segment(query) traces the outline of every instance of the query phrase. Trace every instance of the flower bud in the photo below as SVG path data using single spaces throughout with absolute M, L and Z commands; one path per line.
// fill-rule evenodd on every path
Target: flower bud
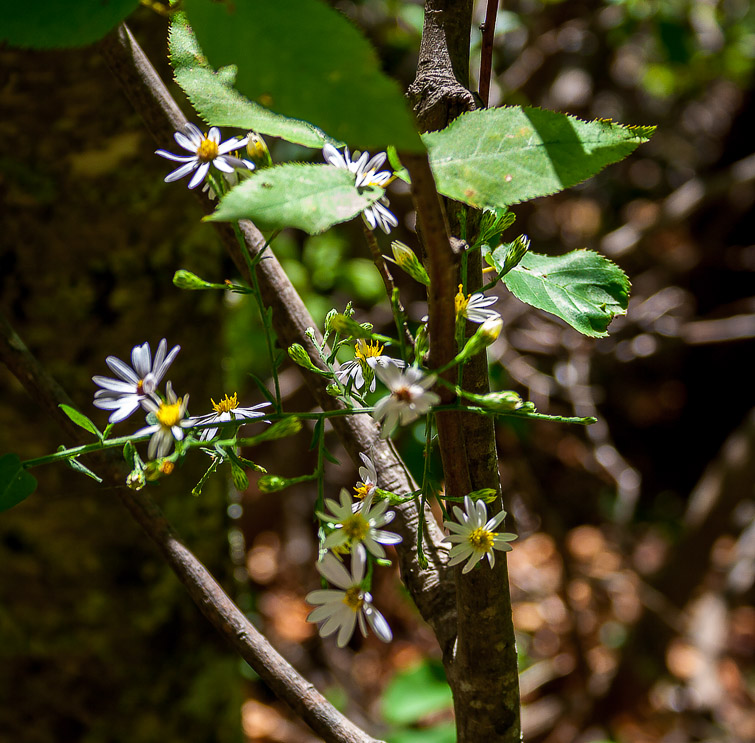
M 249 481 L 247 476 L 242 467 L 241 467 L 233 461 L 231 461 L 232 478 L 236 489 L 241 492 L 245 491 L 249 485 Z
M 323 372 L 315 366 L 305 348 L 298 343 L 296 344 L 292 344 L 288 349 L 288 353 L 290 357 L 296 364 L 305 369 L 319 373 Z
M 173 279 L 173 284 L 178 288 L 188 290 L 226 289 L 225 284 L 218 284 L 207 282 L 200 277 L 193 273 L 184 269 L 180 269 L 175 272 Z
M 500 334 L 502 328 L 503 322 L 499 316 L 495 318 L 491 318 L 482 323 L 474 334 L 467 342 L 464 348 L 456 357 L 456 362 L 459 363 L 468 359 L 475 355 L 497 340 Z
M 255 165 L 257 169 L 268 167 L 272 166 L 272 160 L 266 143 L 262 136 L 256 132 L 250 131 L 248 135 L 247 147 L 246 147 L 248 155 L 251 160 Z
M 349 336 L 353 338 L 363 338 L 370 339 L 372 336 L 372 324 L 368 323 L 361 324 L 342 314 L 337 314 L 332 318 L 331 323 L 332 329 L 345 336 Z
M 146 484 L 146 477 L 143 470 L 138 468 L 130 472 L 126 480 L 127 487 L 133 490 L 138 491 L 142 489 Z
M 519 235 L 509 246 L 504 259 L 503 268 L 501 275 L 505 275 L 520 263 L 524 256 L 528 252 L 530 245 L 530 239 L 525 235 Z
M 395 262 L 399 267 L 420 283 L 426 286 L 430 286 L 430 281 L 428 273 L 415 254 L 410 248 L 400 241 L 392 241 L 391 246 Z

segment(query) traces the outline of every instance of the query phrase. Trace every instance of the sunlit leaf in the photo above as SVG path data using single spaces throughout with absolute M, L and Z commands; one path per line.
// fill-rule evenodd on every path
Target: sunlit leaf
M 607 328 L 613 318 L 626 313 L 630 287 L 630 283 L 625 273 L 611 261 L 595 252 L 586 250 L 576 250 L 561 256 L 549 256 L 527 252 L 520 263 L 502 279 L 510 291 L 520 300 L 537 308 L 558 316 L 578 331 L 590 337 L 607 336 Z
M 606 120 L 586 121 L 561 113 L 535 108 L 511 107 L 485 109 L 462 114 L 443 130 L 423 135 L 439 193 L 479 208 L 506 206 L 566 189 L 596 174 L 607 165 L 625 158 L 640 144 L 648 140 L 655 127 L 626 127 Z
M 233 87 L 236 75 L 235 68 L 227 67 L 217 72 L 208 64 L 184 15 L 180 13 L 174 16 L 169 33 L 169 52 L 176 80 L 187 96 L 200 117 L 210 125 L 235 127 L 252 130 L 264 134 L 279 137 L 291 142 L 314 148 L 321 148 L 325 142 L 332 141 L 325 133 L 309 123 L 277 114 L 239 94 Z
M 345 16 L 320 0 L 277 0 L 273 2 L 212 2 L 208 0 L 185 0 L 183 6 L 210 65 L 216 68 L 237 64 L 236 89 L 245 97 L 282 115 L 312 123 L 330 135 L 355 147 L 383 149 L 391 143 L 401 150 L 420 151 L 422 146 L 409 110 L 397 83 L 383 74 L 375 50 Z
M 320 233 L 337 223 L 343 222 L 356 216 L 380 197 L 384 191 L 376 187 L 356 189 L 354 176 L 349 171 L 328 165 L 288 164 L 265 169 L 255 173 L 229 192 L 220 202 L 218 208 L 208 219 L 216 221 L 234 221 L 240 219 L 252 219 L 261 229 L 279 229 L 287 227 L 296 227 L 312 234 Z

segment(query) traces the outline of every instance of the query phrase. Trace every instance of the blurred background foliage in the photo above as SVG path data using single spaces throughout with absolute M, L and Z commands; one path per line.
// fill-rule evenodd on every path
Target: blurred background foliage
M 511 237 L 525 231 L 537 252 L 558 253 L 585 247 L 603 251 L 628 273 L 634 286 L 628 317 L 614 321 L 609 338 L 592 341 L 501 293 L 504 334 L 490 352 L 492 385 L 516 389 L 547 413 L 599 416 L 590 430 L 503 421 L 497 430 L 505 499 L 520 539 L 509 557 L 522 671 L 525 735 L 528 741 L 743 741 L 755 739 L 753 655 L 755 651 L 752 349 L 755 327 L 753 211 L 755 188 L 753 69 L 755 62 L 755 8 L 746 0 L 515 1 L 503 3 L 497 17 L 490 104 L 531 104 L 629 124 L 658 124 L 656 136 L 628 159 L 569 192 L 516 207 Z M 176 291 L 170 280 L 183 267 L 215 282 L 236 276 L 185 187 L 162 183 L 167 167 L 94 48 L 45 53 L 0 49 L 1 201 L 0 306 L 22 337 L 85 412 L 102 424 L 105 417 L 91 408 L 92 375 L 106 373 L 105 356 L 127 357 L 133 344 L 165 338 L 183 347 L 169 374 L 179 393 L 191 392 L 193 415 L 207 411 L 210 399 L 237 392 L 243 405 L 261 401 L 249 372 L 266 379 L 269 368 L 257 310 L 247 296 Z M 314 740 L 212 633 L 156 553 L 107 491 L 68 469 L 43 469 L 38 493 L 0 520 L 0 738 L 35 743 L 174 740 L 299 742 Z M 369 637 L 339 652 L 307 623 L 303 595 L 316 584 L 311 486 L 263 496 L 253 485 L 239 494 L 220 476 L 196 499 L 189 494 L 204 464 L 195 460 L 157 485 L 153 493 L 185 539 L 284 654 L 359 723 L 395 743 L 443 743 L 453 740 L 452 714 L 435 643 L 394 575 L 380 570 L 374 593 L 397 638 L 387 649 Z M 329 309 L 354 301 L 358 319 L 389 329 L 391 320 L 357 220 L 316 238 L 285 231 L 272 246 L 319 324 Z M 414 77 L 423 13 L 420 2 L 334 2 L 371 37 L 387 70 L 406 87 Z M 61 438 L 5 369 L 0 368 L 0 448 L 29 458 L 54 450 Z M 275 474 L 291 477 L 313 471 L 306 429 L 298 437 L 244 453 Z M 135 32 L 166 82 L 165 20 L 143 8 L 130 19 Z M 398 182 L 389 193 L 401 226 L 392 236 L 416 246 L 409 192 Z M 306 410 L 312 405 L 297 370 L 285 364 L 281 380 L 287 410 Z M 419 426 L 402 432 L 398 444 L 414 473 L 421 471 L 424 437 Z M 352 485 L 357 474 L 334 439 L 329 445 L 343 465 L 327 470 L 327 492 Z M 419 287 L 399 274 L 403 302 L 415 322 L 426 312 Z M 275 161 L 320 154 L 270 141 Z M 472 89 L 477 88 L 481 32 L 472 32 Z M 484 3 L 476 3 L 476 25 L 484 18 Z

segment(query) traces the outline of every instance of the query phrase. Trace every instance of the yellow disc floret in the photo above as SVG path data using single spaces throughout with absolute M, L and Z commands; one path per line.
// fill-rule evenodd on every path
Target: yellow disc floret
M 455 311 L 457 319 L 463 316 L 469 303 L 471 295 L 464 295 L 462 284 L 458 284 L 458 292 L 455 298 Z
M 155 414 L 160 424 L 166 428 L 171 428 L 178 425 L 183 416 L 182 405 L 182 399 L 180 398 L 174 403 L 170 404 L 163 402 Z
M 211 398 L 211 402 L 214 410 L 217 413 L 227 413 L 237 408 L 238 404 L 237 393 L 234 393 L 232 397 L 226 396 L 221 401 L 217 403 Z
M 482 527 L 478 527 L 469 533 L 469 543 L 475 550 L 483 552 L 489 552 L 493 549 L 494 539 L 494 534 Z
M 369 523 L 365 520 L 361 514 L 357 513 L 346 519 L 342 522 L 342 527 L 344 531 L 348 536 L 350 542 L 358 542 L 363 540 L 369 532 L 370 527 Z
M 211 162 L 217 157 L 219 152 L 217 143 L 205 137 L 197 149 L 196 153 L 199 160 L 203 162 Z
M 355 357 L 360 363 L 364 364 L 368 358 L 374 358 L 382 355 L 384 347 L 376 341 L 368 343 L 361 339 L 359 339 L 355 348 Z
M 361 589 L 357 586 L 353 586 L 346 591 L 342 602 L 355 612 L 359 611 L 362 607 L 364 603 L 363 595 Z

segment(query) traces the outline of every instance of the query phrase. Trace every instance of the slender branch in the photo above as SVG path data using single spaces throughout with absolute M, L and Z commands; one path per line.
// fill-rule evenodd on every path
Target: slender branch
M 167 562 L 205 616 L 215 628 L 254 669 L 279 698 L 286 702 L 317 734 L 332 743 L 378 743 L 337 710 L 279 654 L 248 620 L 203 565 L 181 540 L 146 491 L 132 491 L 124 487 L 122 467 L 111 459 L 103 460 L 103 465 L 108 464 L 108 477 L 121 501 L 160 550 Z M 86 440 L 86 432 L 74 426 L 58 405 L 71 403 L 69 397 L 29 351 L 6 320 L 2 318 L 0 340 L 0 358 L 29 393 L 77 443 Z
M 487 0 L 486 15 L 482 30 L 482 41 L 479 80 L 479 93 L 483 106 L 487 107 L 489 103 L 489 96 L 492 68 L 492 59 L 495 29 L 499 0 Z
M 424 546 L 429 565 L 425 571 L 419 568 L 416 550 L 418 516 L 416 507 L 409 503 L 398 508 L 393 527 L 404 538 L 397 551 L 402 577 L 421 614 L 433 629 L 442 648 L 451 641 L 455 632 L 455 607 L 451 582 L 443 579 L 446 571 L 447 549 L 441 545 L 442 534 L 428 510 Z M 185 120 L 154 69 L 126 26 L 122 25 L 98 45 L 100 50 L 129 98 L 158 143 L 168 141 L 174 130 L 183 127 Z M 315 324 L 304 304 L 272 252 L 268 249 L 255 266 L 263 302 L 273 309 L 273 327 L 283 345 L 301 344 L 316 364 L 324 369 L 314 345 L 306 335 L 306 330 Z M 334 429 L 354 462 L 359 464 L 359 452 L 366 452 L 372 457 L 381 487 L 394 493 L 408 493 L 417 489 L 405 466 L 388 442 L 380 439 L 376 425 L 368 415 L 352 415 L 334 420 Z M 213 222 L 223 244 L 248 284 L 252 280 L 232 228 L 229 224 Z M 326 392 L 325 385 L 317 375 L 305 372 L 304 379 L 318 404 L 326 411 L 344 407 Z M 245 220 L 238 225 L 253 261 L 266 245 L 265 236 L 250 222 Z M 195 193 L 206 213 L 213 211 L 213 203 L 197 189 Z

